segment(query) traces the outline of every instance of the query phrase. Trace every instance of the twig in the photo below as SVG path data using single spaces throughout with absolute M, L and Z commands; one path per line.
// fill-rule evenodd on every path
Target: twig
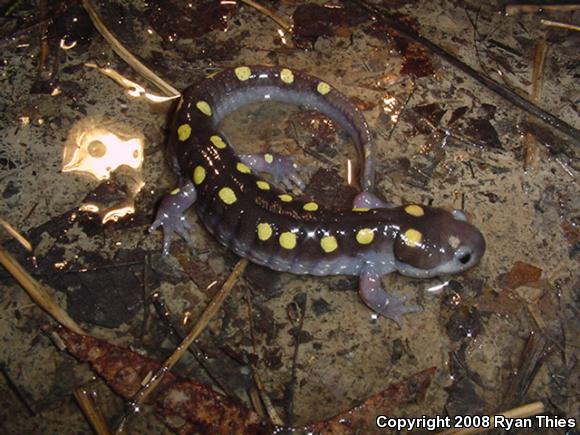
M 496 415 L 500 415 L 509 418 L 524 418 L 543 413 L 545 408 L 542 402 L 538 401 L 502 412 L 497 413 Z M 462 435 L 473 434 L 481 432 L 487 432 L 489 428 L 466 428 L 464 429 L 453 429 L 442 432 L 438 435 Z M 493 421 L 495 416 L 490 416 L 490 427 L 494 427 L 494 423 Z
M 545 62 L 548 48 L 547 44 L 543 41 L 539 41 L 535 46 L 533 67 L 532 74 L 532 89 L 530 94 L 530 98 L 532 102 L 536 103 L 540 100 L 543 82 Z
M 83 413 L 91 425 L 97 435 L 112 435 L 112 434 L 100 409 L 96 403 L 92 394 L 84 387 L 77 387 L 74 391 L 74 396 L 78 403 Z
M 14 0 L 11 5 L 10 3 L 9 5 L 10 1 L 4 2 L 6 3 L 2 5 L 2 8 L 5 8 L 2 15 L 6 17 L 10 16 L 20 5 L 23 1 L 24 0 Z
M 258 392 L 268 416 L 271 422 L 279 426 L 284 426 L 284 423 L 272 403 L 269 396 L 266 393 L 262 382 L 257 372 L 258 371 L 253 370 L 253 376 Z
M 196 360 L 205 372 L 208 377 L 214 382 L 216 386 L 224 392 L 228 397 L 238 397 L 235 393 L 212 369 L 210 365 L 205 359 L 204 355 L 207 354 L 206 350 L 202 348 L 194 342 L 189 348 L 190 353 Z M 165 303 L 158 294 L 154 294 L 151 299 L 157 313 L 158 317 L 167 330 L 175 336 L 178 340 L 182 341 L 185 337 L 185 333 L 182 333 L 181 326 L 177 326 L 171 319 L 171 315 Z
M 532 73 L 532 88 L 530 94 L 530 100 L 535 103 L 540 102 L 542 89 L 546 56 L 548 48 L 546 43 L 544 41 L 540 41 L 535 45 L 533 66 Z M 538 147 L 534 136 L 529 132 L 525 134 L 524 143 L 524 171 L 535 166 L 538 159 Z
M 580 31 L 580 26 L 575 25 L 567 23 L 549 20 L 544 19 L 540 19 L 541 24 L 551 27 L 561 28 L 570 30 L 579 31 Z
M 4 363 L 0 363 L 0 372 L 4 379 L 5 383 L 12 392 L 21 403 L 31 416 L 37 415 L 35 408 L 32 403 L 29 403 L 29 394 L 26 394 L 26 391 L 21 391 L 21 387 L 14 381 L 8 372 L 6 368 Z
M 401 115 L 406 109 L 409 103 L 413 97 L 417 89 L 417 87 L 415 81 L 413 80 L 412 82 L 413 86 L 411 91 L 408 95 L 401 107 L 399 108 L 398 113 L 396 117 L 396 119 L 388 134 L 387 141 L 390 142 L 393 135 L 399 123 L 401 116 Z
M 250 365 L 257 393 L 267 415 L 271 422 L 282 427 L 284 423 L 278 414 L 265 390 L 260 377 L 255 367 L 251 363 Z M 257 347 L 257 342 L 255 332 L 255 327 L 253 319 L 253 315 L 252 300 L 250 291 L 246 288 L 246 300 L 248 307 L 248 315 L 250 326 L 250 333 L 252 341 L 252 346 L 254 354 L 258 354 Z M 260 411 L 257 407 L 255 411 Z
M 180 92 L 162 79 L 140 61 L 128 50 L 124 46 L 106 26 L 101 19 L 92 0 L 83 0 L 83 5 L 95 27 L 111 46 L 114 52 L 134 69 L 144 77 L 168 95 L 173 96 L 179 96 Z
M 39 283 L 29 275 L 26 271 L 4 248 L 0 247 L 0 262 L 5 268 L 19 283 L 26 291 L 33 300 L 44 310 L 49 314 L 58 322 L 64 326 L 79 334 L 85 334 L 78 324 L 68 315 L 68 313 L 55 303 L 48 291 L 49 287 Z
M 248 263 L 248 259 L 241 259 L 237 264 L 232 272 L 220 290 L 210 302 L 197 322 L 183 341 L 150 379 L 145 386 L 138 391 L 133 398 L 130 404 L 133 411 L 137 411 L 143 403 L 156 388 L 159 384 L 167 372 L 172 369 L 193 342 L 203 331 L 209 322 L 217 312 L 235 284 L 244 271 Z M 118 427 L 117 432 L 122 431 L 129 415 L 125 414 Z
M 454 56 L 449 52 L 426 38 L 419 35 L 399 21 L 395 16 L 382 9 L 368 3 L 364 0 L 351 0 L 375 16 L 384 23 L 406 37 L 422 45 L 444 60 L 465 73 L 492 91 L 521 109 L 538 118 L 569 137 L 574 144 L 580 145 L 580 131 L 556 116 L 535 105 L 512 90 L 503 86 L 492 79 L 482 74 L 471 67 Z
M 46 64 L 48 57 L 49 49 L 47 33 L 48 33 L 47 29 L 48 27 L 46 19 L 47 17 L 47 7 L 48 5 L 46 0 L 42 0 L 38 2 L 39 15 L 41 18 L 40 41 L 39 39 L 40 48 L 39 52 L 38 69 L 37 69 L 39 76 L 45 70 Z
M 143 320 L 141 326 L 140 338 L 143 338 L 149 329 L 149 327 L 151 320 L 150 312 L 151 302 L 151 291 L 150 287 L 149 278 L 151 268 L 150 259 L 150 255 L 151 254 L 147 253 L 144 259 L 143 266 L 143 282 L 142 286 L 143 308 Z
M 32 247 L 29 241 L 23 236 L 10 224 L 6 221 L 0 217 L 0 226 L 1 226 L 28 251 L 30 252 L 32 251 Z
M 267 8 L 259 4 L 252 0 L 240 0 L 245 4 L 249 6 L 254 8 L 274 21 L 284 29 L 287 33 L 291 33 L 293 27 L 286 21 Z
M 143 96 L 151 101 L 155 103 L 161 103 L 173 100 L 180 97 L 180 95 L 163 96 L 150 93 L 146 91 L 144 87 L 133 81 L 128 79 L 116 71 L 110 68 L 102 68 L 91 62 L 85 64 L 85 66 L 98 69 L 102 74 L 110 78 L 127 90 L 128 94 L 135 97 L 139 96 Z
M 297 326 L 294 345 L 294 349 L 292 361 L 291 378 L 290 382 L 289 403 L 287 414 L 287 419 L 289 424 L 293 424 L 294 400 L 294 394 L 296 383 L 296 373 L 299 350 L 301 342 L 300 337 L 302 333 L 305 315 L 306 313 L 306 305 L 307 301 L 305 296 L 303 301 L 297 301 L 293 302 L 299 309 L 298 328 Z
M 498 408 L 504 408 L 513 406 L 519 403 L 525 395 L 547 357 L 551 354 L 553 347 L 549 344 L 545 335 L 531 329 L 514 371 L 515 375 L 510 379 L 509 383 L 502 394 L 502 398 Z
M 572 12 L 580 9 L 580 4 L 567 4 L 569 5 L 561 4 L 511 4 L 505 6 L 505 13 L 509 15 L 511 14 L 528 13 L 537 13 L 546 11 L 555 12 Z

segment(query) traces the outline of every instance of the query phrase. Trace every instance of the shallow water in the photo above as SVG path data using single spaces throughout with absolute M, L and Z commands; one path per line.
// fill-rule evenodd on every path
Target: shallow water
M 215 70 L 236 65 L 280 64 L 319 76 L 350 97 L 364 112 L 377 144 L 377 194 L 394 204 L 411 202 L 464 209 L 485 235 L 488 249 L 480 265 L 462 275 L 422 281 L 390 274 L 382 279 L 386 288 L 406 295 L 424 310 L 407 316 L 401 329 L 390 320 L 375 317 L 358 298 L 356 277 L 300 277 L 251 266 L 198 343 L 197 358 L 188 353 L 179 368 L 184 374 L 223 389 L 249 406 L 247 390 L 253 386 L 250 365 L 259 374 L 265 389 L 287 424 L 299 425 L 329 417 L 409 375 L 434 365 L 438 368 L 425 400 L 398 408 L 397 416 L 491 414 L 541 399 L 552 413 L 579 419 L 578 338 L 580 308 L 578 250 L 580 244 L 577 147 L 431 54 L 414 52 L 423 68 L 408 75 L 409 54 L 401 55 L 401 45 L 368 20 L 328 23 L 332 32 L 305 49 L 285 45 L 274 23 L 247 6 L 233 12 L 227 28 L 162 42 L 139 1 L 109 9 L 107 22 L 126 44 L 175 87 L 182 89 Z M 191 212 L 194 248 L 176 239 L 170 258 L 160 257 L 160 233 L 146 234 L 158 199 L 177 183 L 164 150 L 167 120 L 172 106 L 129 96 L 119 85 L 83 64 L 90 61 L 109 66 L 156 93 L 154 89 L 116 57 L 106 43 L 96 35 L 66 51 L 51 43 L 44 71 L 38 75 L 39 47 L 34 31 L 11 36 L 14 22 L 5 18 L 0 89 L 0 195 L 0 216 L 30 238 L 34 248 L 34 260 L 4 234 L 3 243 L 37 278 L 53 287 L 56 299 L 92 334 L 141 350 L 161 361 L 177 344 L 158 314 L 160 308 L 168 310 L 174 325 L 192 324 L 238 259 L 209 236 Z M 539 105 L 578 128 L 575 35 L 541 27 L 535 15 L 505 16 L 497 13 L 499 6 L 489 4 L 480 8 L 474 47 L 473 10 L 438 2 L 403 3 L 396 11 L 417 18 L 422 34 L 506 85 L 529 92 L 534 42 L 546 37 L 549 46 Z M 38 328 L 49 320 L 1 269 L 0 362 L 6 377 L 0 381 L 0 433 L 86 433 L 90 429 L 71 398 L 70 389 L 91 379 L 90 371 L 57 350 Z M 301 107 L 262 103 L 241 110 L 223 123 L 224 132 L 240 152 L 274 151 L 293 156 L 304 169 L 305 192 L 323 204 L 347 206 L 358 190 L 356 150 L 336 123 Z M 83 172 L 63 172 L 63 160 L 82 147 L 95 160 L 131 146 L 122 166 L 104 165 L 105 178 Z M 117 416 L 122 406 L 101 383 L 97 386 L 106 416 Z M 135 432 L 166 431 L 150 414 L 134 421 Z M 15 13 L 24 27 L 32 23 L 35 10 L 25 3 Z M 288 17 L 300 6 L 298 2 L 277 2 L 276 13 Z M 83 144 L 82 136 L 100 129 L 114 134 Z M 532 350 L 524 347 L 531 334 L 543 338 Z M 538 369 L 521 381 L 515 373 L 527 373 L 526 364 Z M 575 16 L 554 13 L 551 18 L 571 21 Z M 153 304 L 149 296 L 156 293 L 163 306 Z M 128 167 L 143 157 L 142 166 Z M 303 322 L 296 318 L 304 306 Z

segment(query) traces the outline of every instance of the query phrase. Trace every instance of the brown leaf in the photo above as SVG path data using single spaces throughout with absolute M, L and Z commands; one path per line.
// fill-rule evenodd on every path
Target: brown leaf
M 528 285 L 539 281 L 543 270 L 534 266 L 520 261 L 516 261 L 509 272 L 502 274 L 498 277 L 498 281 L 501 287 L 505 289 L 512 289 L 512 290 L 524 285 Z
M 170 372 L 166 373 L 158 388 L 149 396 L 149 400 L 159 418 L 178 434 L 211 433 L 215 434 L 250 433 L 257 434 L 278 432 L 284 430 L 291 432 L 302 430 L 326 433 L 352 433 L 353 427 L 358 430 L 373 429 L 375 416 L 379 413 L 387 415 L 404 403 L 423 399 L 436 368 L 432 367 L 416 374 L 370 397 L 358 406 L 329 419 L 301 428 L 281 428 L 263 420 L 254 412 L 206 386 L 191 380 L 180 377 Z M 80 360 L 89 362 L 93 368 L 115 392 L 127 399 L 132 398 L 141 387 L 141 382 L 148 374 L 156 372 L 160 367 L 159 363 L 126 349 L 92 337 L 80 335 L 60 326 L 53 329 L 46 327 L 46 331 L 51 330 L 62 342 L 67 351 Z
M 271 433 L 274 428 L 269 422 L 265 422 L 255 413 L 227 397 L 216 392 L 209 387 L 167 372 L 158 387 L 151 395 L 148 402 L 154 406 L 155 412 L 162 421 L 178 433 L 212 433 L 216 434 L 247 433 Z M 142 380 L 149 374 L 157 371 L 160 367 L 159 363 L 129 350 L 92 337 L 76 334 L 62 327 L 57 327 L 54 331 L 63 341 L 68 352 L 80 360 L 89 362 L 94 369 L 116 393 L 127 399 L 132 398 L 140 389 Z
M 432 367 L 417 373 L 398 383 L 392 384 L 386 389 L 368 398 L 360 405 L 324 421 L 307 426 L 306 430 L 327 434 L 344 434 L 376 432 L 375 419 L 378 414 L 389 415 L 402 404 L 412 401 L 421 401 L 424 397 L 436 368 Z

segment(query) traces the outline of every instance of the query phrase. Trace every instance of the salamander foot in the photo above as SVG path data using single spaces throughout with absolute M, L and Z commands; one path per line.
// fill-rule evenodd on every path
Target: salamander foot
M 274 153 L 261 153 L 259 154 L 247 154 L 239 155 L 240 160 L 245 164 L 257 172 L 264 172 L 269 174 L 274 178 L 275 182 L 290 190 L 296 187 L 302 190 L 305 188 L 305 184 L 298 174 L 298 167 L 291 156 L 286 156 Z
M 420 307 L 416 305 L 406 305 L 408 297 L 403 295 L 399 297 L 388 293 L 383 289 L 380 275 L 375 272 L 372 268 L 365 268 L 359 276 L 359 294 L 361 298 L 367 306 L 377 313 L 394 321 L 401 327 L 404 325 L 404 319 L 401 317 L 406 314 L 420 311 Z
M 183 186 L 164 196 L 158 208 L 155 220 L 148 230 L 151 232 L 162 226 L 163 234 L 163 255 L 168 255 L 173 233 L 175 233 L 182 237 L 188 244 L 192 244 L 190 234 L 191 226 L 185 217 L 185 211 L 195 202 L 197 195 L 194 185 L 191 181 L 187 181 Z

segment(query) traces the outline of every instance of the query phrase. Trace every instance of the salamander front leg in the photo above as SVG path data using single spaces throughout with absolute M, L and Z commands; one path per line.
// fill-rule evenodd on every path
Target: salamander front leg
M 242 154 L 238 156 L 242 162 L 257 172 L 262 172 L 269 173 L 274 179 L 278 183 L 287 189 L 291 189 L 296 186 L 303 191 L 305 185 L 298 173 L 298 167 L 291 156 L 286 156 L 273 153 L 261 153 L 259 154 Z
M 400 326 L 404 324 L 402 316 L 408 313 L 418 312 L 421 309 L 415 305 L 404 305 L 408 298 L 405 296 L 401 297 L 397 297 L 393 294 L 389 294 L 383 289 L 381 281 L 381 276 L 375 271 L 373 266 L 367 265 L 362 271 L 359 276 L 359 295 L 368 307 L 377 313 L 394 321 Z
M 191 181 L 186 181 L 185 184 L 164 196 L 157 211 L 156 218 L 148 230 L 151 232 L 161 226 L 163 231 L 163 255 L 168 255 L 172 236 L 174 232 L 180 236 L 191 245 L 191 239 L 189 233 L 191 226 L 187 221 L 184 214 L 187 209 L 192 206 L 197 197 L 196 189 Z

